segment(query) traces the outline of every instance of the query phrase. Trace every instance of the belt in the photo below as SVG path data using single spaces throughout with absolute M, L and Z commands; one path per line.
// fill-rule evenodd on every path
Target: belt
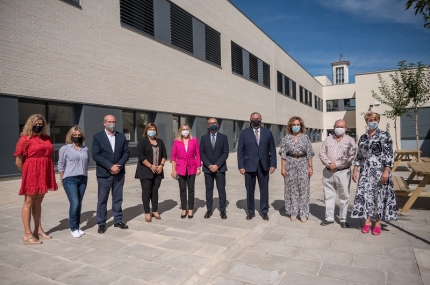
M 341 169 L 337 168 L 336 171 L 340 171 L 348 169 L 350 169 L 350 167 L 347 167 L 343 168 L 339 168 Z M 325 168 L 330 171 L 332 171 L 329 167 Z
M 302 157 L 306 157 L 306 153 L 301 154 L 297 154 L 287 153 L 286 155 L 294 158 L 298 158 L 297 159 Z

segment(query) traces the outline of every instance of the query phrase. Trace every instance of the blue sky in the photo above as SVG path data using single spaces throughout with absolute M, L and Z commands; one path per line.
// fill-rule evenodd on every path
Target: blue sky
M 430 29 L 423 29 L 424 20 L 421 15 L 415 16 L 413 9 L 405 10 L 404 5 L 407 0 L 230 0 L 237 7 L 289 54 L 313 76 L 326 75 L 332 80 L 330 63 L 339 60 L 339 46 L 344 60 L 350 61 L 350 83 L 354 82 L 354 74 L 361 72 L 375 71 L 397 68 L 397 63 L 401 60 L 414 63 L 421 61 L 426 64 L 430 64 Z

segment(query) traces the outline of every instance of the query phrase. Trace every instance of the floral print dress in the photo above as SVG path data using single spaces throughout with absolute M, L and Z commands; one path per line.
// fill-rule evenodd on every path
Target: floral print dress
M 294 135 L 287 134 L 283 139 L 281 144 L 279 153 L 282 158 L 286 160 L 286 171 L 287 175 L 284 179 L 284 195 L 286 212 L 292 216 L 298 216 L 307 219 L 309 215 L 310 193 L 310 179 L 308 175 L 308 166 L 309 168 L 308 160 L 314 156 L 314 153 L 311 142 L 306 134 L 299 134 L 297 143 L 296 144 Z M 307 154 L 303 157 L 295 158 L 287 155 L 288 153 L 293 154 Z
M 369 137 L 367 133 L 363 134 L 360 138 L 358 144 L 358 150 L 355 161 L 355 165 L 360 165 L 360 171 L 355 199 L 351 218 L 366 218 L 371 217 L 380 220 L 397 220 L 397 209 L 393 183 L 391 173 L 386 183 L 382 183 L 380 179 L 383 173 L 385 167 L 393 167 L 393 156 L 392 141 L 390 133 L 377 129 L 373 136 Z

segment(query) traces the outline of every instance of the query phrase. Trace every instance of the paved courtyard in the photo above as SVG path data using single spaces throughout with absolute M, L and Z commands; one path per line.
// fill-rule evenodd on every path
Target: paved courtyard
M 430 284 L 430 210 L 428 198 L 419 198 L 418 202 L 407 214 L 400 214 L 397 222 L 383 223 L 384 227 L 381 236 L 360 233 L 360 220 L 349 220 L 350 229 L 342 229 L 337 223 L 324 227 L 319 225 L 324 218 L 324 206 L 321 182 L 322 166 L 318 158 L 314 159 L 315 173 L 311 180 L 311 215 L 307 223 L 293 222 L 286 217 L 283 199 L 283 180 L 278 169 L 270 178 L 270 221 L 263 221 L 259 216 L 249 221 L 245 220 L 245 198 L 244 179 L 237 170 L 236 154 L 232 153 L 228 161 L 227 186 L 227 220 L 220 219 L 218 208 L 210 219 L 204 219 L 205 205 L 204 176 L 199 176 L 196 180 L 195 214 L 193 219 L 180 219 L 178 183 L 167 175 L 161 186 L 159 209 L 162 219 L 147 223 L 144 219 L 139 180 L 134 179 L 134 166 L 128 166 L 123 204 L 124 220 L 130 227 L 127 231 L 114 228 L 110 210 L 106 234 L 98 234 L 95 216 L 97 191 L 94 186 L 89 187 L 84 198 L 81 225 L 86 234 L 81 238 L 73 238 L 70 233 L 68 218 L 68 201 L 65 195 L 46 196 L 43 205 L 42 221 L 45 230 L 54 237 L 39 246 L 23 246 L 21 240 L 23 232 L 20 214 L 22 204 L 0 206 L 0 284 L 127 284 L 297 284 Z M 400 168 L 394 175 L 406 175 L 405 168 Z M 321 144 L 313 144 L 317 154 Z M 259 192 L 256 191 L 257 209 Z M 219 205 L 216 197 L 213 204 Z M 170 164 L 166 168 L 170 174 Z

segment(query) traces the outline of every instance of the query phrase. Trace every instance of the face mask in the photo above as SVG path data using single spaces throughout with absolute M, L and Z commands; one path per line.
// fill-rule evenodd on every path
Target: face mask
M 251 120 L 251 122 L 252 126 L 257 127 L 261 125 L 261 120 L 255 119 Z
M 33 126 L 33 132 L 38 133 L 40 133 L 42 131 L 43 127 L 44 126 Z
M 184 130 L 181 132 L 182 136 L 187 137 L 188 137 L 189 133 L 189 131 L 188 130 Z
M 373 130 L 379 127 L 377 126 L 379 125 L 378 122 L 368 122 L 368 126 L 370 130 Z
M 155 137 L 156 133 L 156 131 L 148 131 L 147 134 L 149 137 Z
M 301 127 L 299 126 L 292 126 L 292 131 L 295 133 L 299 132 L 301 129 Z
M 108 124 L 106 128 L 110 131 L 113 132 L 115 129 L 115 123 L 110 123 L 112 124 Z
M 219 127 L 215 124 L 213 124 L 209 126 L 209 130 L 212 131 L 216 131 L 218 128 Z
M 334 130 L 336 135 L 339 136 L 341 136 L 345 134 L 345 128 L 335 128 L 335 130 Z
M 82 137 L 72 137 L 72 142 L 76 143 L 80 143 L 78 144 L 82 143 L 83 139 Z

